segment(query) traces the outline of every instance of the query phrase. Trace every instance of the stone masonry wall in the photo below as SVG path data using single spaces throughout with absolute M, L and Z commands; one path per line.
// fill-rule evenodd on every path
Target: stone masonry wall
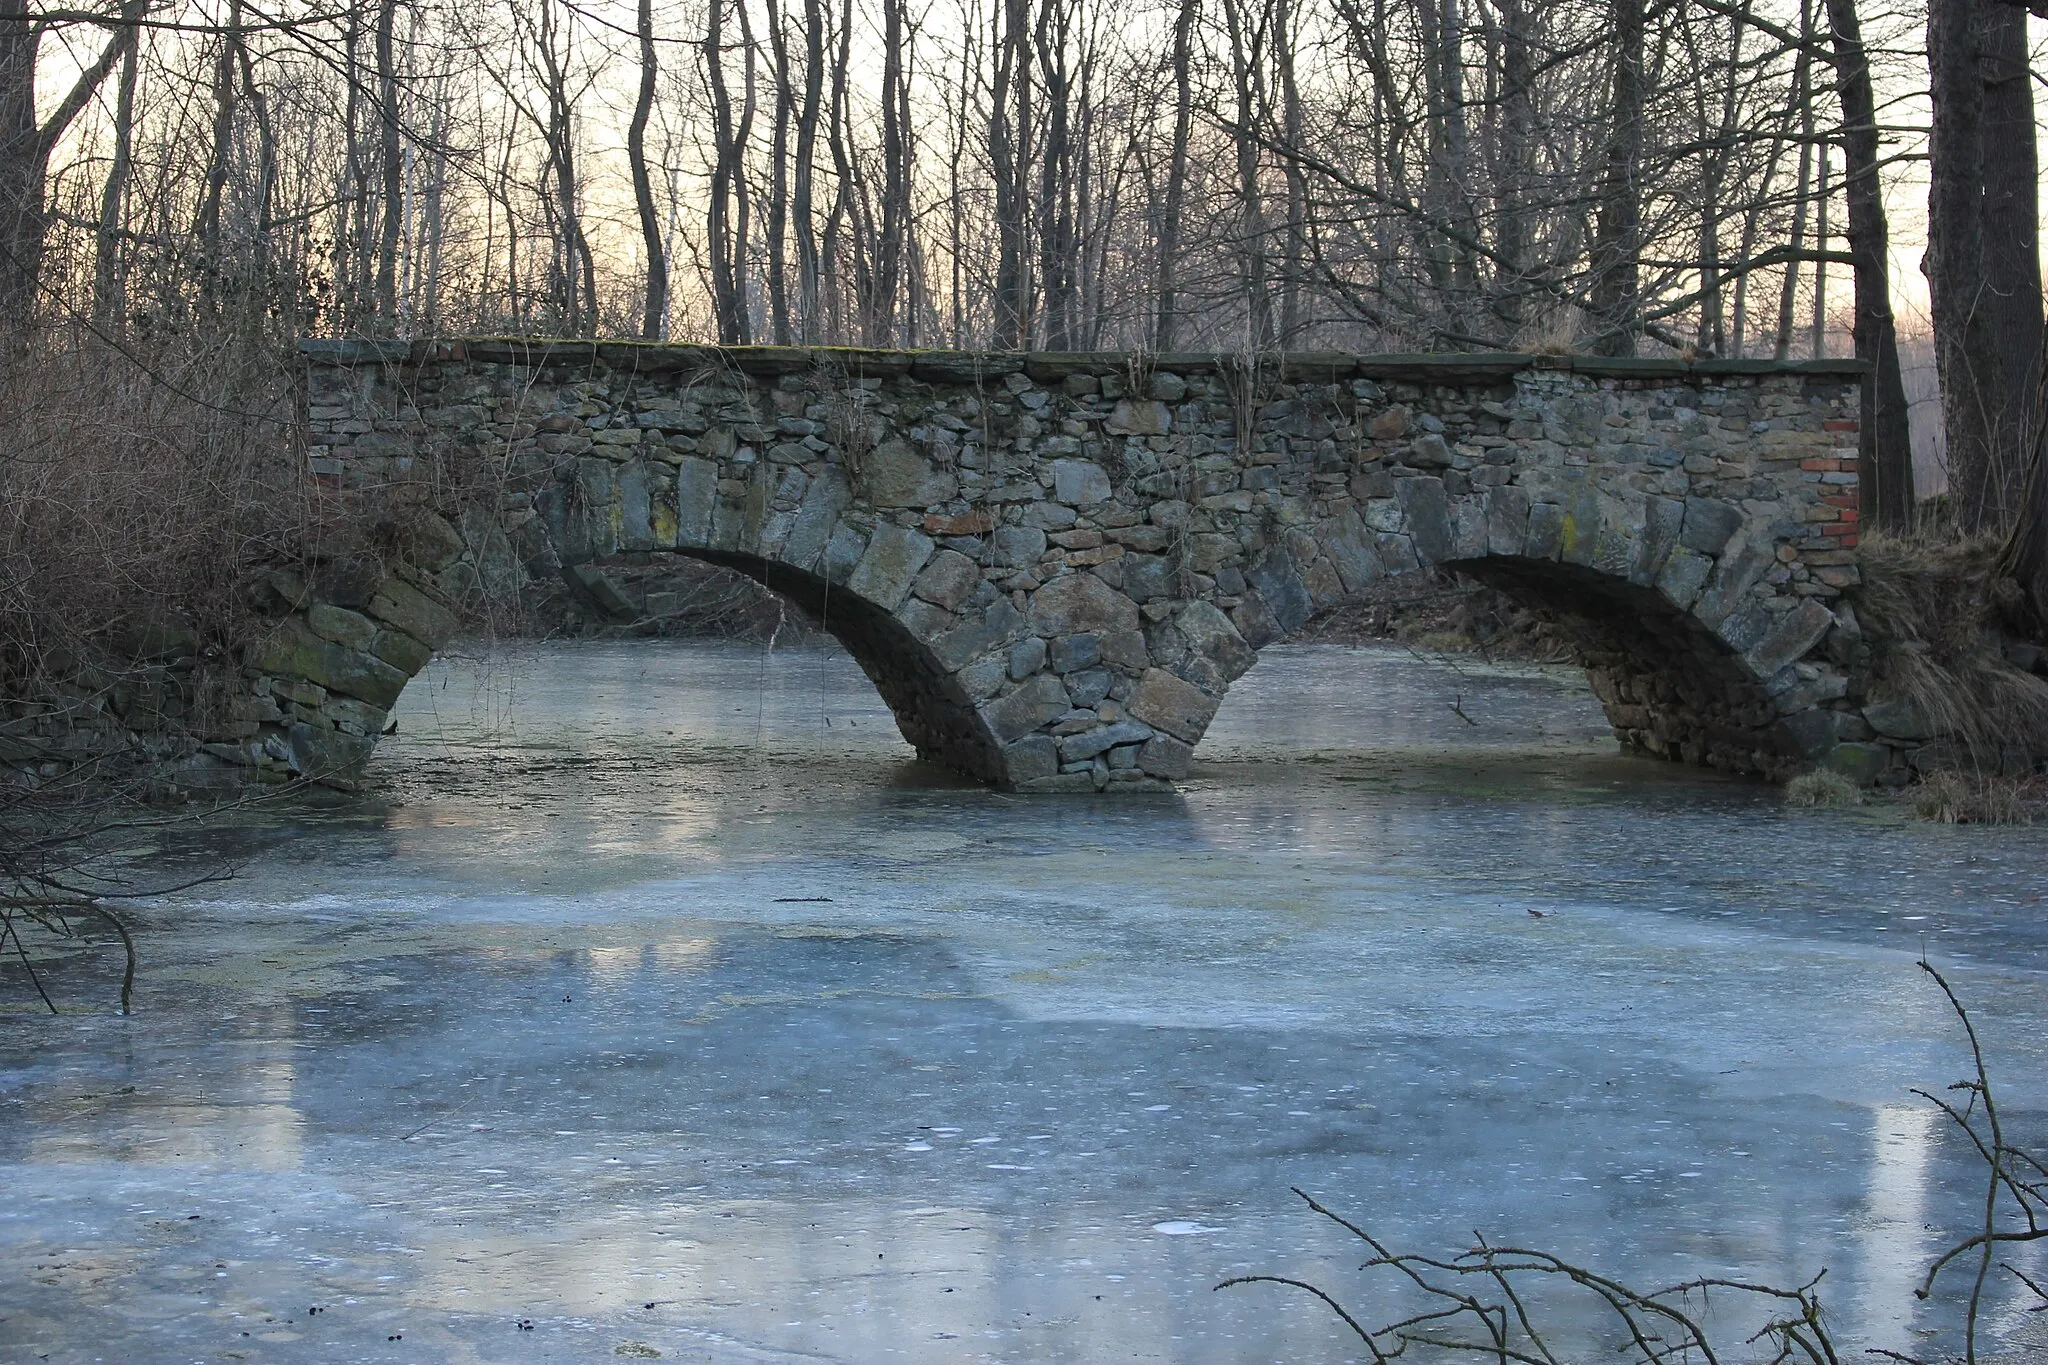
M 464 519 L 457 577 L 515 561 L 531 581 L 603 594 L 594 561 L 680 553 L 734 566 L 806 605 L 849 645 L 928 759 L 1022 790 L 1149 790 L 1181 776 L 1222 695 L 1262 647 L 1379 576 L 1437 563 L 1473 574 L 1572 626 L 1621 742 L 1663 756 L 1778 777 L 1812 764 L 1858 727 L 1857 624 L 1842 595 L 1856 585 L 1856 366 L 1477 357 L 1293 356 L 1252 366 L 1219 356 L 990 355 L 477 340 L 426 345 L 307 343 L 310 458 L 318 475 L 344 489 L 371 489 L 457 459 L 503 480 L 486 517 Z M 284 633 L 411 670 L 375 651 L 380 618 L 368 598 L 345 620 L 304 609 Z M 371 708 L 334 728 L 372 737 L 394 690 L 385 678 L 369 698 L 347 680 L 317 685 Z M 272 694 L 304 661 L 273 652 Z

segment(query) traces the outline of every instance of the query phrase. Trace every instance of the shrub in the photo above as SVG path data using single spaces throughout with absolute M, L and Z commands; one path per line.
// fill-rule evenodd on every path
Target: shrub
M 1830 768 L 1819 768 L 1793 778 L 1785 787 L 1785 797 L 1788 804 L 1804 807 L 1848 807 L 1862 805 L 1863 790 L 1848 777 Z
M 2038 779 L 2019 779 L 1955 772 L 1944 772 L 1928 775 L 1913 791 L 1913 811 L 1917 818 L 1947 824 L 2031 825 L 2047 794 Z

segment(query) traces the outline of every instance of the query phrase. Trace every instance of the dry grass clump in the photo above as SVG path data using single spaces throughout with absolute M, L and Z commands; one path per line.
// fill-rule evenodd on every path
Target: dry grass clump
M 1947 824 L 2031 825 L 2038 815 L 2048 814 L 2048 784 L 2037 778 L 2010 778 L 1955 772 L 1930 774 L 1912 790 L 1913 812 L 1918 819 Z
M 1976 753 L 1999 754 L 2006 746 L 2020 746 L 2036 757 L 2048 755 L 2048 680 L 2020 670 L 2005 658 L 2003 627 L 2010 616 L 1995 571 L 2000 545 L 1988 536 L 1945 545 L 1874 534 L 1865 537 L 1859 555 L 1863 582 L 1855 602 L 1872 654 L 1877 696 L 1910 699 L 1938 732 L 1954 737 Z
M 1785 785 L 1785 799 L 1789 805 L 1812 808 L 1841 808 L 1861 805 L 1864 799 L 1862 789 L 1848 777 L 1830 768 L 1819 768 L 1795 777 Z

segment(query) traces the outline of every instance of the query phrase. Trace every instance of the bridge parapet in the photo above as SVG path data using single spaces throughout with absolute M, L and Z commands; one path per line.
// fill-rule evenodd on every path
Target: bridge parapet
M 849 645 L 924 756 L 997 784 L 1030 791 L 1156 790 L 1181 777 L 1222 696 L 1263 647 L 1381 577 L 1436 563 L 1470 573 L 1569 625 L 1621 741 L 1663 756 L 1781 777 L 1852 737 L 1856 626 L 1840 595 L 1855 584 L 1857 365 L 1616 361 L 1526 356 L 1282 356 L 983 354 L 470 340 L 430 344 L 306 342 L 309 452 L 316 473 L 349 489 L 410 478 L 436 459 L 479 460 L 505 477 L 495 523 L 469 532 L 509 551 L 528 574 L 594 587 L 588 565 L 616 556 L 679 553 L 736 567 L 801 603 Z

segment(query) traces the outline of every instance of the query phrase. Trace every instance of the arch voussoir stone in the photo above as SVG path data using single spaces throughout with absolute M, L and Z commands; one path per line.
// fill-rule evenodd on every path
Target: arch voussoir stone
M 472 547 L 470 573 L 495 553 L 537 580 L 558 574 L 601 594 L 607 560 L 672 552 L 731 566 L 793 599 L 848 645 L 923 757 L 1017 791 L 1162 791 L 1183 775 L 1222 698 L 1266 646 L 1384 577 L 1440 565 L 1491 583 L 1571 629 L 1620 739 L 1649 753 L 1775 776 L 1811 761 L 1850 732 L 1858 683 L 1841 663 L 1839 596 L 1854 583 L 1856 366 L 1574 361 L 1528 357 L 1289 357 L 1250 376 L 1231 357 L 1163 355 L 1141 371 L 1113 355 L 980 355 L 473 341 L 410 348 L 308 342 L 309 443 L 316 472 L 345 488 L 376 486 L 408 450 L 487 453 L 511 466 L 491 549 Z

